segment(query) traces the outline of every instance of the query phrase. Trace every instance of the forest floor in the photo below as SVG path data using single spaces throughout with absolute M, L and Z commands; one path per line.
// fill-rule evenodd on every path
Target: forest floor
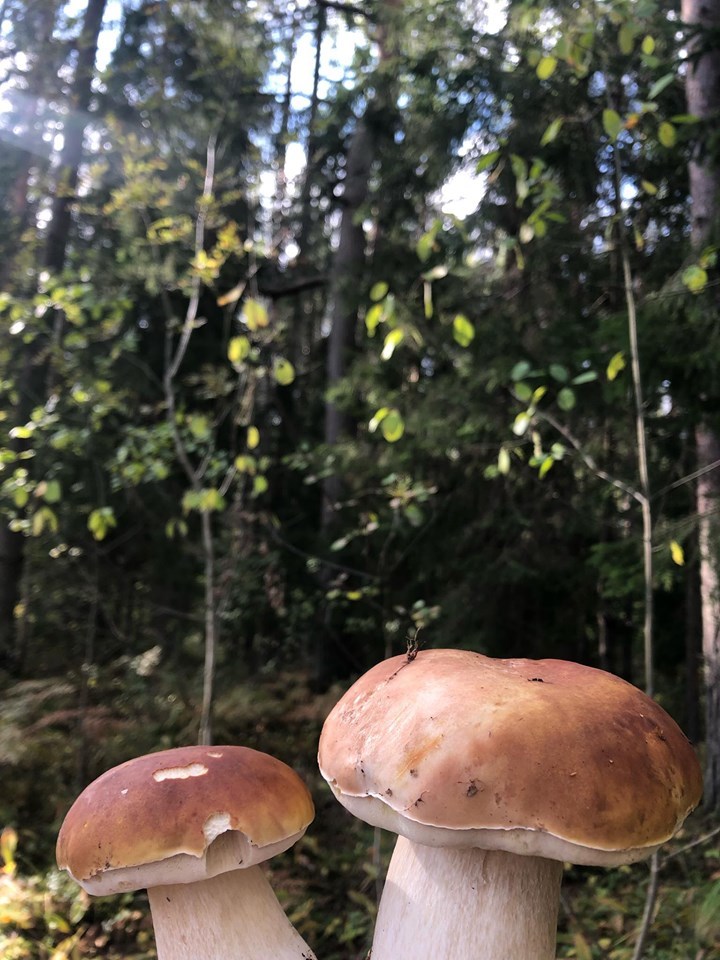
M 71 680 L 34 681 L 5 686 L 0 703 L 0 828 L 5 827 L 0 839 L 0 959 L 9 960 L 77 960 L 101 956 L 107 960 L 152 960 L 155 951 L 145 894 L 95 899 L 87 896 L 53 866 L 53 845 L 59 822 L 81 783 L 134 754 L 192 742 L 195 717 L 176 677 L 139 675 L 124 662 L 96 677 L 82 695 Z M 317 772 L 315 755 L 322 722 L 341 691 L 338 687 L 321 696 L 312 693 L 307 678 L 295 672 L 255 678 L 250 684 L 235 684 L 218 697 L 214 739 L 216 743 L 241 743 L 271 753 L 293 766 L 309 785 L 316 803 L 316 819 L 302 840 L 268 867 L 274 886 L 290 918 L 322 960 L 361 960 L 367 955 L 383 871 L 394 839 L 355 821 L 339 807 Z M 694 814 L 680 835 L 661 853 L 658 897 L 645 955 L 648 960 L 712 960 L 720 955 L 720 828 L 709 818 Z M 558 958 L 630 960 L 643 911 L 649 873 L 646 863 L 612 869 L 568 868 L 565 873 L 558 936 Z

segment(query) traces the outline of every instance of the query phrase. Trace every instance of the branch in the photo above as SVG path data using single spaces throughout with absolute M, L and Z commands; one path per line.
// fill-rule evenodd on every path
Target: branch
M 331 8 L 341 12 L 364 17 L 373 23 L 377 18 L 372 13 L 356 5 L 335 0 L 317 0 L 319 7 L 326 9 Z
M 665 855 L 660 863 L 660 867 L 664 867 L 667 862 L 683 854 L 693 848 L 708 842 L 716 837 L 720 834 L 720 825 L 706 834 Z
M 538 418 L 542 419 L 555 429 L 576 451 L 591 472 L 600 479 L 608 483 L 634 499 L 642 505 L 645 501 L 643 493 L 624 481 L 613 476 L 597 465 L 596 461 L 583 447 L 579 440 L 551 414 L 537 410 L 534 415 Z
M 193 276 L 190 296 L 178 344 L 173 355 L 171 330 L 169 322 L 166 333 L 166 366 L 163 378 L 167 415 L 177 456 L 193 488 L 197 489 L 205 467 L 194 468 L 189 458 L 178 429 L 176 414 L 176 404 L 174 380 L 185 357 L 197 318 L 202 283 L 200 275 Z M 204 249 L 205 231 L 207 212 L 213 189 L 215 164 L 216 135 L 212 134 L 208 141 L 206 155 L 206 170 L 203 190 L 195 227 L 194 255 L 196 260 Z
M 682 477 L 668 485 L 662 488 L 653 495 L 653 498 L 657 498 L 674 489 L 691 482 L 720 467 L 720 459 L 704 466 L 693 472 Z

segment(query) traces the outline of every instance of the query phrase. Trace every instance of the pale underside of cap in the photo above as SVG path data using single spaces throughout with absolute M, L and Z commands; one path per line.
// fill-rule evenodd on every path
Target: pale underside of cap
M 91 895 L 102 896 L 165 885 L 184 884 L 210 879 L 224 873 L 251 867 L 287 850 L 304 834 L 303 830 L 279 842 L 261 847 L 254 846 L 243 833 L 236 831 L 226 831 L 211 842 L 203 855 L 176 854 L 165 859 L 130 867 L 110 869 L 95 874 L 87 878 L 76 877 L 68 870 L 73 879 Z
M 340 794 L 334 785 L 330 784 L 339 802 L 354 816 L 370 824 L 405 837 L 414 842 L 432 847 L 467 848 L 498 850 L 525 856 L 532 856 L 590 866 L 613 866 L 632 863 L 646 858 L 662 845 L 619 850 L 604 850 L 585 847 L 540 830 L 526 829 L 521 827 L 485 829 L 481 828 L 455 829 L 431 825 L 408 819 L 390 807 L 380 798 L 370 796 L 354 797 Z

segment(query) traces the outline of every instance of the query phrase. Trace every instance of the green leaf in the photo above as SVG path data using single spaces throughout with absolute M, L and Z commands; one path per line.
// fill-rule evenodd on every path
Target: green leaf
M 423 284 L 423 295 L 424 315 L 426 319 L 431 319 L 433 315 L 432 284 L 426 281 Z
M 389 414 L 391 408 L 385 407 L 381 407 L 374 415 L 369 422 L 368 427 L 370 433 L 374 433 L 387 415 Z
M 474 326 L 468 318 L 464 314 L 459 314 L 454 318 L 453 325 L 453 335 L 456 342 L 462 347 L 468 347 L 475 337 L 475 330 Z
M 658 192 L 658 187 L 649 181 L 642 179 L 641 184 L 642 189 L 650 196 L 655 196 Z
M 571 380 L 571 385 L 579 385 L 596 381 L 598 377 L 597 371 L 589 370 L 578 375 Z
M 382 303 L 374 303 L 366 313 L 365 320 L 366 328 L 369 336 L 373 337 L 377 328 L 377 327 L 383 318 L 384 306 Z
M 432 228 L 421 236 L 416 245 L 416 253 L 421 262 L 427 262 L 435 247 L 438 226 L 434 225 Z
M 606 375 L 608 381 L 614 381 L 620 372 L 625 368 L 626 364 L 624 353 L 619 351 L 611 358 L 607 366 Z
M 523 411 L 516 416 L 512 426 L 513 433 L 517 436 L 523 436 L 529 427 L 531 420 L 530 416 L 527 411 Z
M 423 274 L 423 279 L 429 282 L 445 278 L 449 272 L 449 268 L 444 264 L 439 264 Z
M 570 387 L 563 387 L 558 394 L 558 406 L 564 411 L 568 411 L 574 408 L 576 401 L 575 393 Z
M 514 390 L 517 399 L 524 403 L 528 402 L 531 400 L 533 393 L 532 389 L 526 382 L 520 381 L 515 383 Z
M 618 43 L 620 51 L 623 55 L 628 55 L 632 53 L 634 47 L 635 37 L 635 32 L 633 27 L 628 23 L 624 23 L 621 27 L 618 34 Z
M 550 375 L 557 381 L 565 384 L 569 378 L 569 374 L 567 368 L 560 364 L 554 363 L 549 366 Z
M 273 365 L 273 372 L 276 382 L 281 386 L 287 386 L 293 383 L 295 376 L 295 372 L 293 364 L 285 358 L 279 357 L 274 360 Z
M 546 146 L 556 139 L 563 125 L 564 119 L 563 117 L 557 117 L 549 124 L 542 136 L 540 142 L 540 146 Z
M 554 56 L 549 55 L 547 56 L 543 56 L 539 61 L 536 68 L 536 74 L 539 79 L 544 81 L 550 78 L 556 70 L 558 62 Z
M 32 532 L 33 536 L 40 536 L 46 527 L 53 533 L 57 532 L 59 528 L 59 522 L 57 516 L 53 510 L 46 506 L 44 506 L 34 513 L 32 520 Z
M 397 409 L 391 408 L 383 419 L 381 425 L 381 431 L 385 440 L 390 443 L 396 442 L 403 436 L 405 427 L 403 418 Z
M 386 336 L 381 354 L 381 358 L 386 361 L 391 358 L 396 348 L 402 341 L 404 337 L 404 332 L 402 328 L 398 327 L 390 331 Z
M 267 478 L 261 474 L 254 477 L 253 486 L 253 491 L 252 489 L 253 496 L 258 496 L 264 493 L 268 490 L 269 486 Z
M 29 492 L 25 486 L 15 488 L 13 492 L 13 503 L 17 508 L 22 510 L 27 504 L 29 500 Z
M 87 526 L 94 539 L 98 541 L 104 540 L 108 532 L 117 526 L 117 522 L 112 507 L 102 507 L 92 511 L 88 517 Z
M 376 302 L 383 300 L 389 291 L 389 284 L 383 281 L 378 281 L 372 287 L 369 295 L 371 301 Z
M 538 473 L 539 478 L 543 478 L 553 466 L 555 461 L 552 456 L 546 456 L 541 463 L 539 468 Z
M 531 369 L 531 365 L 526 361 L 520 361 L 515 364 L 510 373 L 510 378 L 514 381 L 522 380 L 527 376 Z
M 607 108 L 603 110 L 602 119 L 603 128 L 608 137 L 613 141 L 615 141 L 622 129 L 623 125 L 620 115 L 613 109 Z
M 48 503 L 56 503 L 60 501 L 62 495 L 60 483 L 56 480 L 49 480 L 43 492 L 43 499 Z
M 643 54 L 650 56 L 654 53 L 656 45 L 654 39 L 651 35 L 647 35 L 642 39 L 641 49 Z
M 30 424 L 25 426 L 19 426 L 12 428 L 9 432 L 9 436 L 14 439 L 29 439 L 32 435 L 34 428 L 34 424 Z
M 481 173 L 493 166 L 497 161 L 501 154 L 501 150 L 495 150 L 483 156 L 477 161 L 476 168 L 476 173 Z
M 658 138 L 661 144 L 668 149 L 673 147 L 676 142 L 676 129 L 669 121 L 663 121 L 658 128 Z
M 675 73 L 668 73 L 656 81 L 652 86 L 648 94 L 648 99 L 653 100 L 668 86 L 675 80 Z
M 498 454 L 497 467 L 499 473 L 503 475 L 509 474 L 511 466 L 511 462 L 509 452 L 505 447 L 501 447 Z
M 521 243 L 526 244 L 531 242 L 535 235 L 535 230 L 531 224 L 525 221 L 520 227 L 518 236 Z
M 688 266 L 683 272 L 682 277 L 683 283 L 691 293 L 697 294 L 703 291 L 708 281 L 708 275 L 706 270 L 696 264 Z
M 248 356 L 250 352 L 250 342 L 246 336 L 232 337 L 228 344 L 228 358 L 232 364 L 236 365 L 242 363 Z
M 191 415 L 188 419 L 188 426 L 192 435 L 196 440 L 203 441 L 208 439 L 210 435 L 210 425 L 207 417 L 200 415 Z

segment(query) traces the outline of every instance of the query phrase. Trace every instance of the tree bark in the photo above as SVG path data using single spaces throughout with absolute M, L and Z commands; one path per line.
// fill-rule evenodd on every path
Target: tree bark
M 720 473 L 715 469 L 702 474 L 697 483 L 697 505 L 699 529 L 704 682 L 706 689 L 706 746 L 705 805 L 715 811 L 720 804 L 720 604 L 718 551 L 720 547 L 717 511 L 720 504 Z M 699 30 L 690 41 L 686 88 L 688 110 L 708 125 L 720 112 L 720 50 L 717 39 L 720 34 L 720 5 L 709 0 L 682 0 L 682 18 L 686 24 Z M 720 169 L 708 151 L 697 147 L 689 163 L 690 192 L 692 202 L 691 243 L 697 253 L 711 240 L 719 212 Z M 714 424 L 706 420 L 697 425 L 695 432 L 699 470 L 720 459 L 720 437 Z
M 77 44 L 77 63 L 64 131 L 64 139 L 52 203 L 52 219 L 48 228 L 41 265 L 52 272 L 59 272 L 64 266 L 71 228 L 72 209 L 78 182 L 87 112 L 92 94 L 92 84 L 99 35 L 107 0 L 89 0 Z M 13 669 L 17 662 L 15 611 L 17 607 L 24 564 L 25 542 L 23 535 L 10 530 L 7 523 L 0 523 L 0 667 Z M 62 317 L 57 313 L 48 318 L 48 326 L 26 350 L 17 383 L 18 398 L 15 425 L 20 426 L 27 422 L 33 407 L 44 402 L 48 367 L 47 348 L 48 337 L 59 336 Z M 14 441 L 14 453 L 20 453 L 22 441 Z

